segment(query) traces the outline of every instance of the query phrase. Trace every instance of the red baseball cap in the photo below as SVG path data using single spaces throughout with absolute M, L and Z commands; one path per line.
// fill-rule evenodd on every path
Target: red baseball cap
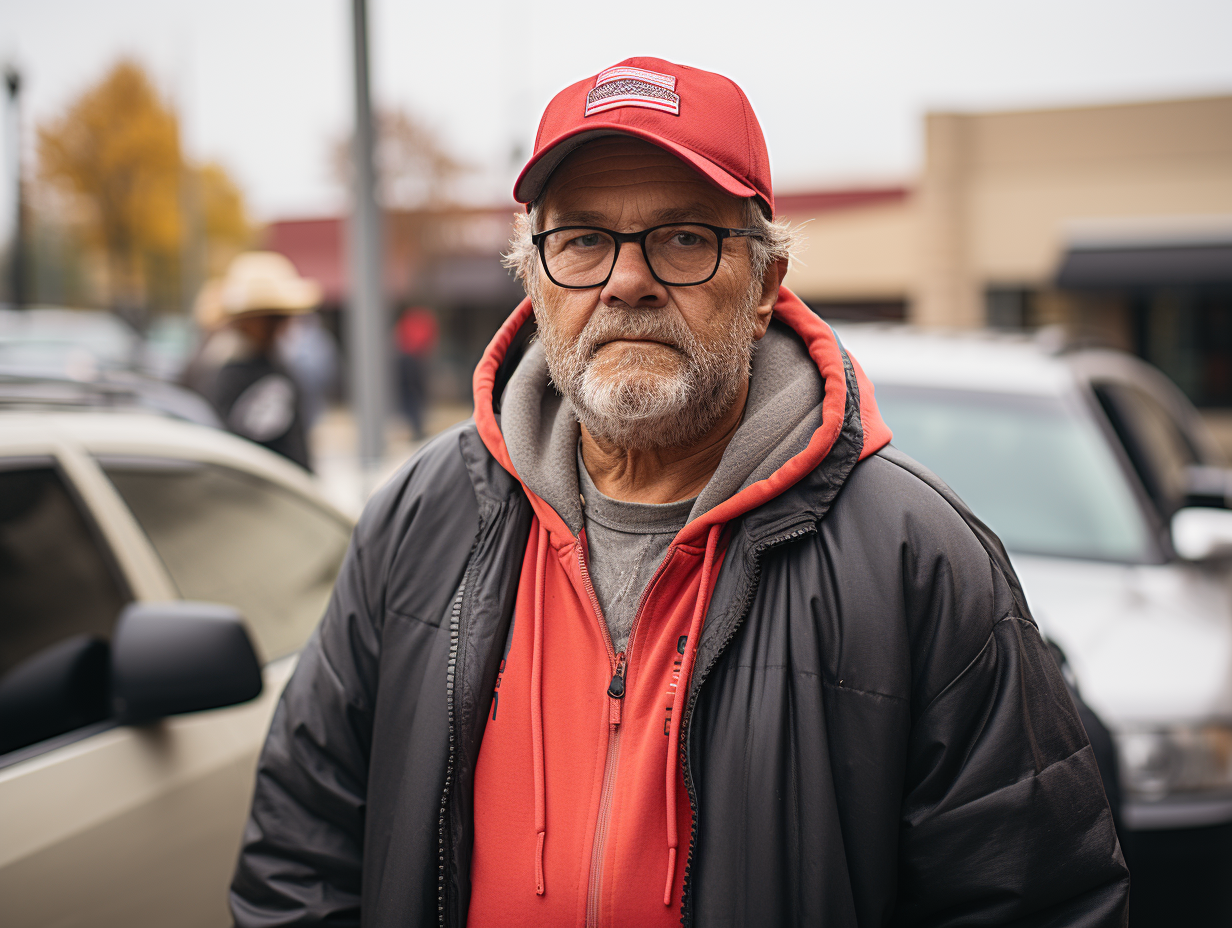
M 559 92 L 547 106 L 539 125 L 533 154 L 514 184 L 514 199 L 527 205 L 539 197 L 556 167 L 576 148 L 596 138 L 618 134 L 629 135 L 657 145 L 685 161 L 719 187 L 737 197 L 758 197 L 773 215 L 774 204 L 768 156 L 760 125 L 745 94 L 732 80 L 718 74 L 649 57 L 630 58 Z

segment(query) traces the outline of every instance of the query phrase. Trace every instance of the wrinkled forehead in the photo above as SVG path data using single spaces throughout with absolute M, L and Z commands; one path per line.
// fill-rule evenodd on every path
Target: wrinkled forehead
M 601 220 L 674 221 L 688 219 L 726 226 L 739 224 L 744 200 L 722 190 L 692 166 L 665 149 L 633 137 L 614 135 L 590 141 L 569 154 L 553 172 L 538 203 L 545 219 L 556 225 L 566 222 L 602 224 Z

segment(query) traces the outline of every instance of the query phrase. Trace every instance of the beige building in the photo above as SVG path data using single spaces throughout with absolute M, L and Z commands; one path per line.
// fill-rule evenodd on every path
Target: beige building
M 1200 404 L 1232 407 L 1232 95 L 1205 98 L 1046 110 L 980 113 L 936 113 L 926 116 L 924 166 L 915 186 L 780 197 L 779 212 L 805 224 L 804 262 L 792 270 L 787 283 L 825 317 L 903 319 L 920 325 L 1033 327 L 1060 322 L 1075 338 L 1094 339 L 1133 351 L 1161 367 Z

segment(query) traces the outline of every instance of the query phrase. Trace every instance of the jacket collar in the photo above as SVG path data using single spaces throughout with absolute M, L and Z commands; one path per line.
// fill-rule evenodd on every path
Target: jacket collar
M 774 316 L 801 336 L 825 383 L 822 421 L 806 447 L 771 475 L 748 486 L 685 527 L 678 539 L 681 543 L 700 543 L 712 525 L 725 523 L 747 513 L 746 530 L 759 535 L 771 532 L 782 519 L 820 518 L 856 462 L 886 445 L 892 436 L 876 408 L 871 384 L 853 359 L 844 351 L 832 329 L 785 287 L 774 309 Z M 503 469 L 516 478 L 517 474 L 506 446 L 499 422 L 499 398 L 534 330 L 533 308 L 528 298 L 516 308 L 491 341 L 474 375 L 475 420 L 480 440 Z M 568 535 L 568 529 L 550 506 L 523 485 L 523 489 L 539 517 L 549 526 Z M 802 492 L 788 493 L 803 481 Z

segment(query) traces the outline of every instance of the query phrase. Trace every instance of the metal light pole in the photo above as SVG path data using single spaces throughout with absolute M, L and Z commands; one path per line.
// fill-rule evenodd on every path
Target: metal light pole
M 24 247 L 25 243 L 22 160 L 22 133 L 20 107 L 21 76 L 15 65 L 6 66 L 4 75 L 9 97 L 9 138 L 15 187 L 14 206 L 14 217 L 10 258 L 10 300 L 15 307 L 22 308 L 26 304 Z
M 353 210 L 349 227 L 350 287 L 348 313 L 352 403 L 359 430 L 359 454 L 367 491 L 379 465 L 384 449 L 384 430 L 388 400 L 389 370 L 383 290 L 381 217 L 377 207 L 374 156 L 374 131 L 369 84 L 368 37 L 366 0 L 352 0 L 355 85 L 355 126 L 353 146 L 354 184 Z

